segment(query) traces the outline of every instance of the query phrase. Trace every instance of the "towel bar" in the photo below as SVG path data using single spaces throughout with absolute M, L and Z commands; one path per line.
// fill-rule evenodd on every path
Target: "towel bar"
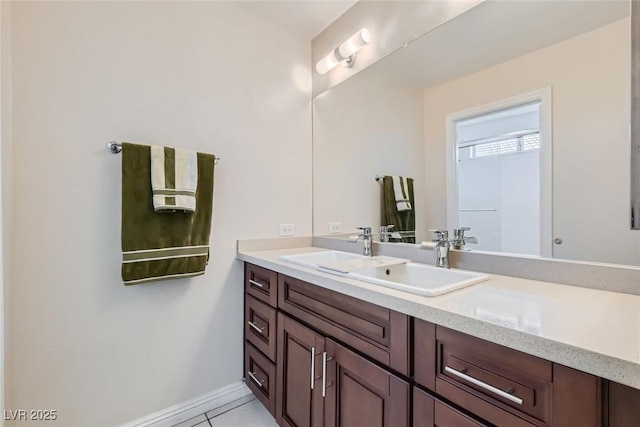
M 121 152 L 123 148 L 121 143 L 117 141 L 109 141 L 111 142 L 107 143 L 107 148 L 111 153 L 116 154 L 120 153 Z M 216 164 L 222 159 L 218 156 L 214 156 L 214 163 Z

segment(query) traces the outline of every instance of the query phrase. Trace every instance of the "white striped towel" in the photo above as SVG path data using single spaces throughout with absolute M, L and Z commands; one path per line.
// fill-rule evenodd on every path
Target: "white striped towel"
M 197 152 L 161 146 L 151 145 L 151 181 L 153 196 L 153 204 L 155 212 L 173 212 L 177 211 L 196 212 L 196 194 L 198 177 Z
M 396 176 L 392 176 L 394 192 L 396 202 L 397 212 L 411 210 L 412 208 L 409 197 L 408 185 L 406 177 Z

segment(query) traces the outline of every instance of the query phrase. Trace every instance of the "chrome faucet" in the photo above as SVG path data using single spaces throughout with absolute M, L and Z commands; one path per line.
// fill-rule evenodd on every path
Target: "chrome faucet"
M 364 232 L 361 234 L 350 236 L 347 240 L 352 243 L 356 242 L 361 238 L 363 239 L 363 243 L 364 247 L 363 254 L 370 257 L 372 256 L 372 246 L 373 238 L 372 231 L 371 227 L 356 227 Z
M 430 242 L 421 242 L 420 249 L 436 249 L 436 267 L 449 268 L 449 262 L 448 257 L 450 246 L 450 242 L 448 238 L 448 230 L 436 230 L 430 229 L 435 235 L 436 239 Z
M 471 229 L 468 227 L 462 227 L 454 230 L 454 238 L 449 240 L 447 230 L 439 230 L 429 229 L 434 233 L 436 238 L 430 242 L 422 242 L 420 245 L 420 249 L 425 249 L 436 250 L 436 267 L 450 268 L 448 256 L 452 244 L 454 249 L 461 249 L 467 243 L 477 244 L 478 242 L 477 238 L 469 236 L 464 236 L 464 232 Z
M 389 238 L 390 238 L 392 233 L 389 231 L 396 226 L 392 224 L 388 225 L 381 225 L 380 228 L 380 241 L 383 242 L 389 242 Z
M 453 230 L 454 237 L 451 242 L 454 249 L 461 250 L 466 243 L 477 244 L 478 242 L 477 238 L 470 236 L 467 237 L 464 235 L 465 231 L 469 231 L 471 229 L 468 227 L 462 227 Z
M 450 243 L 448 239 L 448 230 L 429 230 L 434 232 L 436 238 L 432 241 L 436 243 L 435 251 L 436 249 L 436 266 L 444 268 L 450 268 L 448 256 L 450 247 Z

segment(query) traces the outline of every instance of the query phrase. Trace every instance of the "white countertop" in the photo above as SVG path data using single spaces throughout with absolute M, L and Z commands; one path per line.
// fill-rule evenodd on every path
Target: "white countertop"
M 280 255 L 285 255 L 327 250 L 311 247 L 301 248 L 238 252 L 238 259 L 302 280 L 418 318 L 484 339 L 623 384 L 640 389 L 640 296 L 577 287 L 491 274 L 488 281 L 437 297 L 423 297 L 299 266 L 279 260 Z

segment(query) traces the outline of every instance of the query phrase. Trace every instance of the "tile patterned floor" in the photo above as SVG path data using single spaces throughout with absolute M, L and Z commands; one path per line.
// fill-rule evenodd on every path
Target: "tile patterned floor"
M 253 399 L 247 402 L 242 402 L 240 406 L 236 406 L 238 401 L 227 406 L 234 409 L 219 408 L 218 410 L 206 413 L 185 421 L 173 427 L 278 427 L 271 415 L 258 400 Z

